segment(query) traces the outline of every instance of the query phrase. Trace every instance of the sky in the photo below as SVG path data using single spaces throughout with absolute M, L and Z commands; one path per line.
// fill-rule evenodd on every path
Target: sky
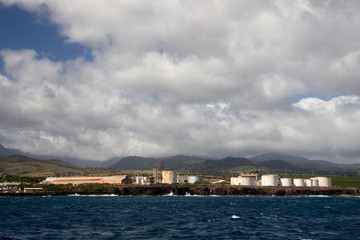
M 360 163 L 360 1 L 325 1 L 211 0 L 188 1 L 100 0 L 0 0 L 0 145 L 40 155 L 67 156 L 103 161 L 113 157 L 133 155 L 152 157 L 182 154 L 215 157 L 237 156 L 246 157 L 268 152 L 275 152 L 342 163 Z

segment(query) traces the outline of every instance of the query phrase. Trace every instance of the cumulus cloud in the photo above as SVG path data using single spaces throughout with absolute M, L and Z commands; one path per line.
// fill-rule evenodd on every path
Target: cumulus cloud
M 76 43 L 89 47 L 94 59 L 79 58 L 63 62 L 54 62 L 32 50 L 1 49 L 5 72 L 0 75 L 0 120 L 0 140 L 5 146 L 14 147 L 39 154 L 66 155 L 102 160 L 115 156 L 135 155 L 154 156 L 174 154 L 197 154 L 215 156 L 237 155 L 244 156 L 270 151 L 275 151 L 336 161 L 357 162 L 360 156 L 355 143 L 359 141 L 359 103 L 360 89 L 359 80 L 360 44 L 358 2 L 279 1 L 160 1 L 154 2 L 142 1 L 52 0 L 0 0 L 4 6 L 17 6 L 52 22 L 68 43 Z M 294 103 L 293 99 L 298 95 L 310 96 Z M 315 92 L 329 100 L 310 95 Z

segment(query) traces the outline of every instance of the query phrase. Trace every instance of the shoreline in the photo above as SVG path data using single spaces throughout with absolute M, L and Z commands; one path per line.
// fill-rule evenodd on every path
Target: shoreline
M 0 197 L 7 197 L 50 196 L 87 195 L 104 195 L 127 196 L 160 196 L 170 194 L 182 196 L 190 195 L 205 196 L 217 195 L 218 196 L 311 196 L 321 195 L 328 196 L 360 196 L 360 188 L 354 187 L 279 187 L 257 186 L 223 186 L 201 185 L 190 186 L 176 185 L 150 185 L 142 186 L 126 185 L 124 186 L 114 186 L 107 191 L 95 192 L 69 191 L 63 192 L 53 192 L 49 191 L 39 192 L 32 192 L 26 193 L 22 192 L 18 193 L 0 193 Z

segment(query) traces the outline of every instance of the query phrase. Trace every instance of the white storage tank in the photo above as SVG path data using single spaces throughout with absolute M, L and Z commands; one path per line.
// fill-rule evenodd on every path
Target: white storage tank
M 282 186 L 292 186 L 292 179 L 290 178 L 281 178 L 281 182 Z
M 145 177 L 140 176 L 136 176 L 135 180 L 135 184 L 143 184 L 143 180 L 144 182 L 143 178 Z
M 240 177 L 231 177 L 231 185 L 241 185 L 241 179 L 243 179 L 239 176 Z
M 313 185 L 313 180 L 311 179 L 305 179 L 305 185 L 309 187 L 312 187 Z
M 188 179 L 188 183 L 192 183 L 191 184 L 198 182 L 201 182 L 202 181 L 202 177 L 200 176 L 189 176 Z
M 231 177 L 230 180 L 230 185 L 237 185 L 235 184 L 236 178 L 235 177 Z
M 301 187 L 305 186 L 305 182 L 304 179 L 294 179 L 293 182 L 294 182 L 294 186 Z
M 171 184 L 176 183 L 176 172 L 174 171 L 162 171 L 162 183 L 164 183 Z
M 261 186 L 278 186 L 279 184 L 279 177 L 276 175 L 262 175 L 261 178 Z
M 242 176 L 241 179 L 241 185 L 250 186 L 254 186 L 255 184 L 256 177 L 254 176 Z
M 149 181 L 149 178 L 145 176 L 136 176 L 135 180 L 135 184 L 140 184 L 142 185 L 151 183 Z
M 312 180 L 312 186 L 314 187 L 318 187 L 319 185 L 319 180 L 316 178 L 311 178 Z
M 324 177 L 316 177 L 317 180 L 318 178 L 319 186 L 320 187 L 330 187 L 332 186 L 331 179 L 332 178 Z

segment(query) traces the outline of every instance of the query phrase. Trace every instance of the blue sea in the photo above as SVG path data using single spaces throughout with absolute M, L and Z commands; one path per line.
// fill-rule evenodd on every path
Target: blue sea
M 0 239 L 360 239 L 360 197 L 234 197 L 166 196 L 146 197 L 124 196 L 79 196 L 75 195 L 59 197 L 0 197 Z

